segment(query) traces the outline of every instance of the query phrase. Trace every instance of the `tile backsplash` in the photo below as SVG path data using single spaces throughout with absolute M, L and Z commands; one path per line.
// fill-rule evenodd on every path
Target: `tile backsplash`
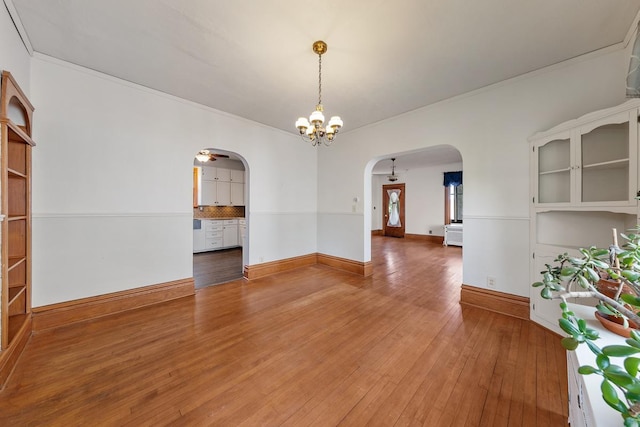
M 240 217 L 245 217 L 245 206 L 204 206 L 202 211 L 198 208 L 194 208 L 194 218 L 217 218 Z

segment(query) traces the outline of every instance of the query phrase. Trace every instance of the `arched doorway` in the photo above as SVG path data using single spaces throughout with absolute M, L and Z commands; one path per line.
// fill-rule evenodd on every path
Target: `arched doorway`
M 248 166 L 245 159 L 237 153 L 214 148 L 204 148 L 194 155 L 193 166 L 193 275 L 196 289 L 241 279 L 248 259 L 248 234 L 249 226 L 247 218 L 248 206 Z
M 412 151 L 391 153 L 372 159 L 365 169 L 365 193 L 369 198 L 370 203 L 365 199 L 365 230 L 365 255 L 371 256 L 371 237 L 390 233 L 384 233 L 385 226 L 391 217 L 389 203 L 385 196 L 391 187 L 401 185 L 403 189 L 402 194 L 405 210 L 396 214 L 402 217 L 405 238 L 424 240 L 442 244 L 445 236 L 445 226 L 451 222 L 450 188 L 444 186 L 444 174 L 450 172 L 463 172 L 462 154 L 454 147 L 449 145 L 442 145 Z M 463 221 L 463 200 L 461 188 L 453 193 L 456 198 L 455 222 L 459 221 L 461 228 Z

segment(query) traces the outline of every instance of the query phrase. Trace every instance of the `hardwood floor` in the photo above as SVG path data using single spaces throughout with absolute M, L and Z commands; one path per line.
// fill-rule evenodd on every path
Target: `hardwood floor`
M 197 290 L 195 296 L 42 333 L 32 337 L 4 391 L 0 392 L 0 426 L 46 425 L 74 425 L 155 426 L 159 425 L 280 426 L 408 426 L 567 426 L 566 363 L 559 337 L 530 322 L 458 304 L 461 279 L 461 249 L 421 241 L 373 236 L 372 243 L 374 274 L 367 278 L 317 265 L 247 282 L 243 280 Z
M 196 289 L 216 284 L 224 283 L 238 279 L 243 277 L 242 252 L 242 248 L 231 248 L 222 250 L 198 253 L 193 255 L 193 276 Z

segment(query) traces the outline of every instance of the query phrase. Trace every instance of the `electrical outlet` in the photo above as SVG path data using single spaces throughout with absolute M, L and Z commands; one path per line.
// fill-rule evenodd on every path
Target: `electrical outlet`
M 491 276 L 487 276 L 487 287 L 493 289 L 497 288 L 496 287 L 496 278 Z

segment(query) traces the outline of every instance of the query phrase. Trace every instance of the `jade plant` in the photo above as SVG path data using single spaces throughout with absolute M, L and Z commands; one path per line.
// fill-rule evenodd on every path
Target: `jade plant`
M 560 255 L 554 260 L 554 266 L 546 264 L 546 270 L 542 272 L 542 281 L 536 282 L 532 286 L 541 288 L 541 296 L 546 299 L 559 299 L 563 317 L 559 319 L 559 326 L 568 335 L 560 341 L 565 349 L 573 351 L 580 345 L 586 345 L 595 355 L 596 366 L 580 366 L 578 372 L 583 375 L 598 375 L 602 377 L 601 390 L 604 401 L 621 414 L 625 426 L 640 426 L 640 330 L 630 329 L 630 337 L 616 345 L 600 347 L 596 344 L 599 335 L 596 330 L 589 328 L 585 320 L 578 317 L 571 311 L 567 303 L 567 298 L 594 298 L 598 300 L 596 308 L 599 313 L 610 318 L 615 317 L 625 326 L 640 325 L 640 231 L 638 227 L 628 234 L 620 234 L 627 242 L 620 248 L 617 244 L 617 234 L 614 229 L 614 244 L 606 249 L 594 247 L 580 250 L 580 256 L 571 256 L 566 253 Z M 601 286 L 602 282 L 615 284 L 613 293 L 605 292 Z

